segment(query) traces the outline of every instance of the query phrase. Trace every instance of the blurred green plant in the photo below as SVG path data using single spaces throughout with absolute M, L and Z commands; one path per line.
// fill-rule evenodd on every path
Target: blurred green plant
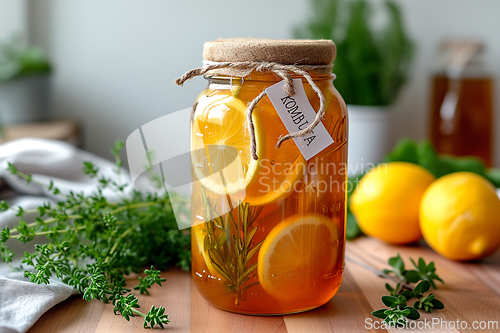
M 346 237 L 349 241 L 349 239 L 353 239 L 357 237 L 362 233 L 358 226 L 356 219 L 352 212 L 350 210 L 349 205 L 347 206 L 346 221 Z M 356 188 L 363 175 L 359 175 L 353 176 L 348 177 L 347 195 L 347 199 L 349 203 L 349 201 L 352 194 Z
M 23 39 L 18 35 L 15 35 L 6 42 L 0 42 L 0 82 L 8 81 L 20 77 L 35 74 L 48 74 L 52 72 L 52 65 L 41 49 L 35 46 L 27 46 L 23 43 Z
M 420 142 L 416 142 L 406 138 L 400 140 L 393 149 L 386 157 L 384 162 L 404 161 L 417 164 L 425 168 L 432 173 L 438 178 L 454 172 L 467 171 L 475 173 L 489 180 L 496 188 L 500 188 L 500 169 L 487 169 L 482 160 L 474 156 L 461 157 L 450 155 L 438 154 L 435 148 L 430 142 L 425 140 Z
M 410 68 L 414 47 L 405 30 L 401 13 L 399 8 L 395 2 L 388 0 L 384 2 L 387 15 L 387 19 L 384 26 L 376 30 L 373 23 L 374 11 L 369 1 L 365 0 L 310 0 L 312 15 L 307 22 L 294 28 L 294 38 L 331 39 L 337 44 L 337 54 L 333 71 L 337 76 L 334 84 L 343 97 L 347 104 L 360 105 L 389 105 L 394 101 L 400 89 L 407 79 Z

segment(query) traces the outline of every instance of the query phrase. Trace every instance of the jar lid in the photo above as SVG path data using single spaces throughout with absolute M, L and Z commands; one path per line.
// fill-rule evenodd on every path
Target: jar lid
M 222 39 L 220 38 L 214 41 L 209 41 L 204 44 L 203 59 L 215 62 L 232 62 L 255 61 L 277 62 L 292 65 L 329 65 L 335 60 L 336 50 L 335 44 L 330 40 L 280 40 L 262 39 L 244 38 Z

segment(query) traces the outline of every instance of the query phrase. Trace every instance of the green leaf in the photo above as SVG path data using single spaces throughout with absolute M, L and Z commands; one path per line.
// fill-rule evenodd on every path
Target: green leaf
M 384 319 L 388 316 L 385 313 L 386 309 L 381 309 L 379 310 L 373 311 L 371 314 L 376 317 L 382 319 Z
M 410 308 L 405 308 L 404 310 L 400 310 L 402 311 L 400 312 L 402 316 L 406 316 L 410 315 L 411 311 Z
M 411 163 L 418 164 L 417 145 L 415 141 L 409 139 L 403 138 L 396 145 L 393 149 L 385 158 L 385 162 L 393 162 L 398 161 L 407 162 Z
M 474 173 L 486 178 L 496 187 L 500 188 L 500 169 L 494 169 L 486 170 L 485 165 L 479 158 L 474 156 L 464 157 L 460 157 L 448 155 L 438 155 L 435 148 L 429 141 L 422 141 L 418 143 L 410 139 L 402 138 L 396 145 L 391 152 L 386 155 L 384 162 L 402 161 L 417 164 L 425 168 L 432 173 L 438 178 L 451 173 L 465 171 Z
M 227 239 L 227 234 L 226 232 L 222 232 L 219 237 L 219 238 L 216 243 L 216 248 L 218 248 L 222 246 Z
M 360 230 L 357 223 L 356 219 L 353 214 L 349 211 L 347 211 L 346 220 L 346 239 L 351 240 L 356 238 L 360 234 Z
M 164 326 L 163 324 L 166 324 L 170 322 L 167 315 L 164 314 L 165 310 L 165 308 L 161 307 L 157 308 L 153 305 L 151 309 L 149 311 L 144 318 L 143 325 L 144 328 L 148 328 L 148 324 L 150 328 L 155 328 L 153 327 L 157 325 L 160 326 L 163 330 Z
M 433 299 L 431 302 L 433 306 L 434 309 L 442 309 L 444 308 L 444 304 L 440 301 L 436 299 Z
M 399 305 L 404 308 L 405 306 L 406 308 L 406 304 L 407 300 L 405 296 L 403 295 L 398 295 L 398 305 Z
M 5 242 L 9 239 L 10 235 L 10 230 L 8 226 L 6 226 L 0 233 L 0 242 L 4 243 Z
M 411 292 L 408 290 L 403 290 L 401 293 L 401 295 L 405 297 L 408 300 L 414 297 L 412 293 L 413 292 Z
M 257 252 L 260 248 L 263 242 L 264 241 L 262 241 L 248 251 L 245 263 L 246 265 L 250 260 Z
M 93 162 L 89 161 L 84 161 L 84 165 L 83 172 L 91 178 L 95 178 L 98 174 L 99 172 L 99 168 L 95 166 Z
M 417 145 L 417 152 L 418 164 L 426 169 L 431 172 L 434 176 L 439 177 L 440 175 L 440 168 L 438 160 L 438 155 L 435 149 L 432 144 L 428 141 L 424 140 Z
M 390 258 L 388 262 L 390 266 L 391 266 L 400 272 L 404 271 L 404 263 L 400 257 L 399 253 L 396 257 Z
M 226 273 L 225 269 L 219 265 L 213 262 L 212 263 L 212 264 L 215 270 L 223 277 L 228 281 L 230 281 L 232 280 L 230 276 Z
M 409 313 L 406 317 L 413 320 L 416 320 L 420 318 L 420 314 L 415 308 L 411 307 L 406 307 L 407 310 L 409 310 Z
M 405 278 L 408 283 L 415 283 L 421 280 L 420 274 L 416 271 L 414 270 L 410 270 L 405 273 Z
M 435 284 L 434 280 L 438 280 L 442 283 L 444 283 L 440 277 L 436 274 L 435 273 L 436 269 L 434 264 L 435 263 L 431 262 L 427 265 L 423 259 L 424 258 L 419 258 L 418 263 L 418 264 L 410 258 L 410 259 L 412 263 L 415 267 L 416 268 L 419 275 L 420 279 L 428 281 L 430 285 L 433 289 L 437 288 Z
M 9 205 L 5 200 L 1 200 L 0 203 L 0 212 L 7 211 L 9 209 Z
M 113 147 L 110 150 L 111 154 L 116 155 L 120 154 L 120 153 L 124 146 L 125 142 L 122 140 L 116 140 Z
M 397 306 L 399 302 L 398 298 L 394 296 L 382 296 L 382 302 L 388 307 L 392 307 L 390 308 Z
M 17 169 L 12 163 L 8 162 L 8 168 L 7 168 L 9 172 L 9 173 L 13 175 L 18 173 L 18 170 Z
M 208 251 L 209 257 L 212 263 L 213 264 L 218 266 L 222 268 L 221 269 L 225 271 L 226 274 L 224 275 L 229 275 L 225 269 L 224 270 L 225 264 L 224 259 L 223 259 L 218 251 L 213 249 L 209 249 Z
M 414 287 L 413 292 L 414 297 L 418 297 L 419 295 L 424 293 L 428 291 L 430 288 L 430 284 L 428 281 L 424 280 L 423 280 Z
M 426 280 L 421 281 L 418 285 L 419 286 L 421 286 L 422 293 L 424 293 L 428 291 L 429 291 L 430 287 L 430 283 Z
M 258 228 L 256 227 L 249 231 L 247 238 L 246 245 L 248 247 L 256 232 Z
M 425 268 L 425 271 L 428 272 L 434 273 L 436 269 L 435 268 L 434 262 L 430 262 Z M 425 263 L 424 264 L 425 266 Z
M 493 168 L 495 169 L 490 169 L 486 171 L 485 176 L 496 188 L 500 188 L 500 168 Z
M 349 176 L 348 179 L 349 186 L 347 186 L 347 195 L 348 199 L 349 199 L 356 189 L 359 183 L 364 175 L 362 174 L 354 176 Z
M 247 290 L 257 285 L 259 285 L 259 282 L 253 282 L 255 283 L 251 283 L 247 285 L 243 288 L 242 287 L 241 292 L 242 294 Z
M 466 171 L 470 172 L 475 173 L 482 176 L 486 176 L 486 172 L 484 163 L 480 159 L 476 157 L 459 157 L 448 155 L 443 155 L 439 157 L 439 161 L 441 169 L 441 174 L 440 176 L 455 172 Z
M 256 262 L 248 268 L 246 270 L 240 278 L 240 281 L 237 282 L 240 282 L 245 279 L 257 269 L 257 262 Z

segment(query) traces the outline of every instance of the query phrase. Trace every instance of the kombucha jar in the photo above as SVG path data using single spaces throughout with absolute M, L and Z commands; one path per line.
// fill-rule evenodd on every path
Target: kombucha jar
M 484 161 L 488 166 L 492 166 L 493 158 L 492 150 L 493 142 L 493 126 L 494 122 L 493 111 L 493 89 L 494 83 L 491 75 L 488 71 L 483 59 L 484 47 L 482 43 L 471 41 L 446 41 L 441 44 L 441 63 L 432 80 L 432 99 L 430 117 L 430 128 L 431 140 L 440 153 L 462 156 L 475 155 Z
M 218 308 L 236 313 L 269 315 L 301 312 L 323 305 L 335 295 L 341 283 L 344 264 L 347 170 L 347 112 L 345 104 L 333 84 L 332 66 L 336 51 L 333 41 L 313 40 L 220 39 L 204 45 L 204 65 L 213 67 L 194 73 L 203 73 L 209 84 L 194 103 L 191 121 L 192 206 L 192 276 L 201 295 Z M 318 89 L 323 97 L 323 116 L 311 132 L 277 144 L 283 136 L 305 129 L 313 122 L 321 106 Z M 278 91 L 286 95 L 272 98 L 272 86 L 285 82 L 287 74 L 293 79 L 295 94 L 287 94 L 280 85 Z M 314 140 L 323 140 L 316 151 L 309 149 Z M 280 114 L 276 103 L 284 106 Z M 306 115 L 307 108 L 314 113 Z

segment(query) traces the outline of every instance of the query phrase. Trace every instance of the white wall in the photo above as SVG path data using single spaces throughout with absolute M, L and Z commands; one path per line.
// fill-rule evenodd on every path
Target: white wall
M 285 2 L 219 0 L 203 1 L 128 0 L 36 0 L 32 5 L 32 37 L 47 49 L 57 66 L 54 81 L 54 116 L 75 118 L 80 120 L 84 128 L 85 148 L 106 157 L 113 141 L 118 138 L 124 139 L 135 129 L 145 123 L 170 112 L 189 107 L 206 84 L 204 78 L 198 78 L 181 88 L 173 84 L 173 80 L 188 70 L 201 65 L 203 42 L 221 37 L 244 36 L 278 38 L 289 38 L 289 26 L 301 18 L 306 6 L 299 1 L 289 4 Z
M 0 40 L 4 40 L 10 38 L 14 33 L 18 33 L 22 35 L 27 33 L 27 0 L 0 0 Z
M 141 125 L 165 114 L 189 106 L 204 86 L 204 79 L 198 78 L 181 88 L 171 83 L 175 78 L 201 63 L 203 42 L 220 37 L 246 37 L 291 38 L 291 26 L 306 19 L 309 7 L 307 0 L 254 0 L 250 1 L 228 0 L 194 1 L 143 0 L 31 0 L 31 39 L 45 47 L 58 67 L 54 77 L 54 116 L 80 119 L 84 129 L 86 149 L 107 157 L 107 150 L 116 138 L 125 139 L 129 133 Z M 395 133 L 421 139 L 426 135 L 430 88 L 428 84 L 436 45 L 444 36 L 470 36 L 483 38 L 489 45 L 489 61 L 496 76 L 500 71 L 500 51 L 499 24 L 500 0 L 401 0 L 410 32 L 417 42 L 418 52 L 412 78 L 395 107 L 401 112 Z M 500 112 L 497 112 L 496 128 L 500 128 Z M 500 166 L 500 152 L 496 152 L 496 162 Z M 497 84 L 497 97 L 500 88 Z

